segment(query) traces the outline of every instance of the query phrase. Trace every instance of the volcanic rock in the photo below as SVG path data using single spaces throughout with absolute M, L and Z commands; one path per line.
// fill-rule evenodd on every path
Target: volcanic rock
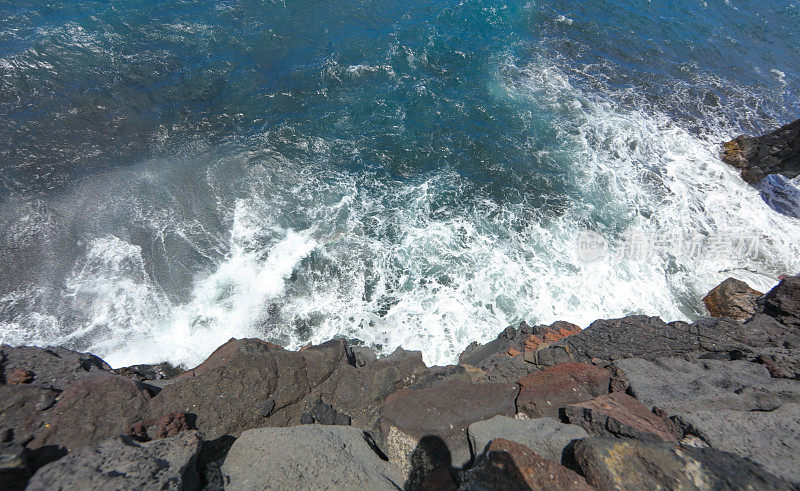
M 476 458 L 483 453 L 489 443 L 498 438 L 516 442 L 527 447 L 545 459 L 557 463 L 561 463 L 564 449 L 570 442 L 589 436 L 583 428 L 570 424 L 564 424 L 554 419 L 548 418 L 524 419 L 512 418 L 504 416 L 496 416 L 490 419 L 473 423 L 468 428 L 468 435 L 473 454 Z
M 795 332 L 800 331 L 800 276 L 792 276 L 784 279 L 761 299 L 759 301 L 758 312 L 771 316 L 783 324 L 790 327 Z M 794 348 L 800 348 L 800 344 L 796 344 Z
M 40 428 L 43 415 L 41 411 L 48 409 L 54 404 L 59 391 L 32 385 L 0 385 L 0 428 L 8 434 L 8 439 L 23 443 L 28 442 L 36 431 Z
M 13 348 L 7 345 L 0 345 L 0 380 L 4 383 L 12 381 L 22 373 L 32 372 L 34 378 L 25 382 L 33 385 L 60 390 L 64 389 L 73 382 L 87 376 L 108 371 L 112 368 L 100 358 L 88 353 L 81 353 L 63 348 L 44 348 L 25 346 Z
M 592 489 L 581 476 L 565 467 L 547 460 L 529 448 L 516 442 L 499 438 L 492 440 L 486 452 L 468 472 L 464 472 L 461 490 L 467 491 L 506 490 L 512 489 L 545 490 L 555 489 L 562 490 L 588 491 Z
M 28 462 L 24 447 L 18 443 L 6 442 L 0 444 L 0 484 L 2 484 L 4 490 L 12 491 L 24 489 L 30 474 Z
M 403 481 L 397 470 L 389 463 L 381 459 L 368 444 L 363 431 L 355 427 L 339 426 L 304 425 L 287 428 L 261 428 L 244 431 L 230 449 L 222 467 L 226 490 L 258 489 L 395 489 L 402 487 Z
M 173 412 L 158 418 L 153 419 L 146 421 L 138 422 L 128 429 L 127 433 L 139 441 L 145 442 L 174 436 L 183 431 L 192 430 L 196 429 L 193 423 L 193 416 L 182 412 Z
M 705 305 L 712 317 L 729 317 L 740 320 L 745 320 L 751 317 L 756 311 L 756 298 L 764 294 L 751 288 L 748 284 L 743 281 L 732 278 L 728 278 L 713 289 L 702 299 Z
M 608 393 L 611 374 L 608 370 L 589 364 L 581 363 L 562 363 L 548 368 L 539 372 L 532 373 L 524 377 L 519 381 L 520 391 L 516 402 L 517 410 L 524 413 L 533 418 L 544 417 L 557 418 L 560 408 L 566 405 L 590 400 L 594 397 Z
M 645 439 L 649 438 L 672 442 L 677 442 L 682 435 L 670 420 L 657 416 L 637 400 L 621 392 L 613 392 L 606 395 L 600 396 L 587 402 L 566 406 L 563 411 L 565 417 L 571 424 L 581 426 L 592 435 L 599 436 L 609 436 Z
M 574 449 L 575 457 L 578 467 L 590 485 L 599 489 L 637 490 L 646 489 L 673 489 L 694 490 L 717 489 L 765 489 L 786 490 L 793 489 L 789 483 L 771 474 L 758 464 L 725 452 L 709 448 L 680 447 L 652 440 L 605 438 L 587 438 L 575 443 Z
M 195 464 L 201 441 L 195 432 L 184 432 L 177 436 L 141 444 L 128 436 L 117 436 L 94 446 L 86 447 L 71 452 L 66 456 L 39 469 L 30 480 L 27 489 L 33 491 L 55 490 L 138 489 L 163 489 L 188 490 L 199 489 L 200 484 Z
M 800 174 L 800 119 L 763 136 L 757 137 L 740 136 L 731 141 L 725 143 L 723 147 L 722 160 L 732 166 L 741 169 L 741 177 L 749 183 L 756 183 L 768 175 L 773 174 L 781 174 L 790 179 Z

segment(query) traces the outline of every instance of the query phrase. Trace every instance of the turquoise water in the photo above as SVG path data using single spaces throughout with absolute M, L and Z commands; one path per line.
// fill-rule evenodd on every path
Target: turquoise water
M 511 322 L 569 320 L 584 327 L 595 318 L 644 313 L 675 320 L 702 316 L 701 296 L 731 274 L 765 290 L 782 273 L 800 271 L 798 183 L 774 177 L 753 189 L 717 159 L 719 143 L 740 133 L 760 133 L 800 117 L 800 3 L 757 4 L 742 1 L 516 2 L 479 1 L 399 2 L 162 2 L 150 1 L 0 3 L 0 342 L 58 344 L 98 353 L 114 365 L 165 360 L 193 365 L 230 337 L 259 336 L 292 347 L 337 336 L 356 338 L 384 353 L 398 347 L 421 349 L 428 363 L 452 362 L 469 341 L 487 341 Z M 608 255 L 587 263 L 575 252 L 575 234 L 590 229 L 612 242 L 634 231 L 656 240 L 674 235 L 707 238 L 719 233 L 759 238 L 758 253 L 697 257 L 662 251 L 641 259 Z

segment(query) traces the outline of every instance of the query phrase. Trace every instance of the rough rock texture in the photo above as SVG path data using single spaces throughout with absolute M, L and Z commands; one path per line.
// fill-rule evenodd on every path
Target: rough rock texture
M 97 373 L 109 371 L 111 367 L 101 359 L 89 353 L 81 353 L 63 348 L 43 348 L 26 346 L 13 348 L 7 345 L 0 345 L 0 383 L 6 383 L 10 375 L 16 371 L 21 370 L 30 371 L 33 376 L 33 380 L 27 383 L 37 386 L 63 390 L 74 381 Z
M 568 444 L 574 440 L 588 437 L 587 432 L 581 427 L 569 424 L 564 424 L 552 418 L 522 419 L 501 416 L 496 416 L 490 419 L 471 424 L 468 429 L 468 435 L 475 458 L 483 453 L 490 441 L 499 438 L 516 442 L 527 447 L 545 459 L 557 463 L 561 463 L 563 451 Z
M 771 316 L 783 324 L 789 327 L 795 335 L 800 329 L 800 276 L 786 277 L 775 287 L 762 298 L 759 301 L 758 312 Z M 796 335 L 792 340 L 795 344 L 790 348 L 800 348 L 800 344 Z
M 28 479 L 30 471 L 27 458 L 24 447 L 18 443 L 8 442 L 0 443 L 0 484 L 5 491 L 12 491 L 24 489 Z
M 155 381 L 171 379 L 183 373 L 183 370 L 165 362 L 152 365 L 142 364 L 119 368 L 113 370 L 114 373 L 142 382 L 149 381 Z
M 52 389 L 29 385 L 0 385 L 0 430 L 7 433 L 7 439 L 23 443 L 28 442 L 40 427 L 43 416 L 43 411 L 53 406 L 58 392 Z
M 763 466 L 770 472 L 800 486 L 800 467 L 797 462 L 800 451 L 800 404 L 787 404 L 773 411 L 742 411 L 730 410 L 698 411 L 681 414 L 675 418 L 678 424 L 686 431 L 699 437 L 713 448 L 745 457 Z
M 745 136 L 740 136 L 733 140 L 725 143 L 723 147 L 722 160 L 727 163 L 741 170 L 741 175 L 744 180 L 750 183 L 756 183 L 768 175 L 773 174 L 781 174 L 788 178 L 793 178 L 800 174 L 800 119 L 762 136 L 753 138 Z
M 586 401 L 609 392 L 610 372 L 602 368 L 590 364 L 580 363 L 562 363 L 528 375 L 519 380 L 520 392 L 516 402 L 517 412 L 522 412 L 533 418 L 542 417 L 558 417 L 559 409 L 568 404 Z
M 640 490 L 645 489 L 675 489 L 690 490 L 713 489 L 766 489 L 785 490 L 792 489 L 790 484 L 771 474 L 759 465 L 725 452 L 707 448 L 679 447 L 651 440 L 642 440 L 607 438 L 588 438 L 575 443 L 574 450 L 576 462 L 589 484 L 599 489 Z
M 82 378 L 62 392 L 58 401 L 43 417 L 43 428 L 29 445 L 30 449 L 51 445 L 56 445 L 71 450 L 87 445 L 95 444 L 110 437 L 126 433 L 127 429 L 138 421 L 150 419 L 148 393 L 139 383 L 124 377 L 103 373 Z
M 243 432 L 230 449 L 222 467 L 226 490 L 253 489 L 396 489 L 403 486 L 403 480 L 394 467 L 379 457 L 368 444 L 363 431 L 357 428 L 342 426 L 303 425 L 289 428 L 259 428 Z
M 198 489 L 200 484 L 195 465 L 201 442 L 195 432 L 185 432 L 178 436 L 142 444 L 127 436 L 119 436 L 105 441 L 95 446 L 81 448 L 54 462 L 39 469 L 31 479 L 27 488 L 32 491 L 45 490 L 82 490 L 111 489 L 121 490 L 162 489 L 189 490 Z
M 139 441 L 147 441 L 170 437 L 174 436 L 183 431 L 194 430 L 193 416 L 186 413 L 178 412 L 173 412 L 158 418 L 153 419 L 136 423 L 128 429 L 127 433 Z
M 754 352 L 754 361 L 765 366 L 768 370 L 771 376 L 775 378 L 785 378 L 796 379 L 800 378 L 800 349 L 763 348 Z
M 387 399 L 381 415 L 381 426 L 382 434 L 390 459 L 409 475 L 413 470 L 412 465 L 413 455 L 423 437 L 437 437 L 442 443 L 420 449 L 431 454 L 431 459 L 436 462 L 445 461 L 447 465 L 459 466 L 468 462 L 471 457 L 467 435 L 467 429 L 470 424 L 499 415 L 515 415 L 514 401 L 517 394 L 517 387 L 512 384 L 504 384 L 451 382 L 440 386 L 418 389 L 404 389 L 391 394 Z M 439 456 L 440 450 L 448 455 Z M 427 471 L 439 466 L 435 465 Z
M 729 317 L 740 320 L 745 320 L 751 317 L 756 311 L 756 298 L 764 294 L 751 288 L 746 282 L 732 278 L 728 278 L 713 289 L 702 299 L 709 312 L 712 317 Z
M 615 364 L 629 384 L 629 392 L 647 407 L 657 406 L 671 415 L 700 409 L 711 410 L 732 409 L 746 411 L 750 410 L 769 411 L 789 402 L 800 400 L 800 383 L 793 380 L 771 378 L 767 368 L 759 364 L 741 361 L 700 360 L 693 362 L 675 358 L 664 358 L 652 362 L 640 359 L 618 360 Z
M 201 365 L 178 376 L 175 382 L 163 388 L 151 401 L 152 413 L 165 414 L 176 411 L 197 414 L 196 426 L 207 439 L 214 439 L 227 434 L 235 436 L 247 429 L 267 425 L 297 424 L 305 406 L 299 402 L 334 373 L 337 367 L 348 362 L 347 346 L 342 341 L 336 340 L 298 352 L 292 352 L 257 339 L 232 339 L 218 349 Z
M 677 442 L 682 435 L 674 426 L 670 420 L 659 417 L 635 399 L 621 392 L 614 392 L 607 395 L 600 396 L 587 402 L 566 406 L 563 410 L 565 417 L 571 424 L 581 426 L 591 434 L 598 436 L 609 436 L 635 438 L 649 438 L 672 442 Z
M 521 489 L 536 490 L 576 490 L 587 491 L 591 490 L 583 477 L 565 467 L 547 460 L 529 448 L 516 442 L 500 438 L 492 441 L 485 454 L 472 469 L 464 473 L 461 490 L 472 491 Z

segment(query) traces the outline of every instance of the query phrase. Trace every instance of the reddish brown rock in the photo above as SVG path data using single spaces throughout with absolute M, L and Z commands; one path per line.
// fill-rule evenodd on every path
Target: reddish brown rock
M 516 401 L 517 411 L 522 412 L 533 418 L 544 417 L 558 417 L 559 408 L 571 404 L 587 401 L 609 392 L 610 375 L 609 371 L 594 365 L 582 363 L 560 363 L 539 372 L 532 373 L 524 377 L 519 381 L 520 391 Z
M 678 438 L 678 431 L 671 422 L 656 415 L 634 398 L 622 392 L 612 392 L 612 393 L 594 398 L 590 401 L 566 406 L 563 412 L 569 423 L 581 426 L 594 436 L 609 436 L 639 438 L 649 438 L 671 442 L 676 442 Z
M 455 491 L 458 489 L 450 469 L 444 468 L 440 468 L 429 473 L 426 478 L 425 482 L 420 487 L 420 491 Z
M 75 382 L 63 391 L 58 402 L 46 414 L 43 419 L 43 427 L 31 443 L 29 448 L 37 448 L 49 445 L 56 445 L 71 450 L 91 444 L 96 444 L 105 439 L 122 434 L 137 421 L 150 419 L 149 396 L 139 383 L 124 377 L 110 374 L 99 374 L 86 377 Z
M 16 368 L 8 374 L 6 382 L 11 385 L 26 384 L 32 383 L 35 377 L 34 373 L 29 370 L 22 368 Z
M 764 294 L 753 289 L 745 282 L 732 278 L 728 278 L 713 289 L 702 299 L 705 305 L 712 317 L 729 317 L 740 320 L 745 320 L 751 317 L 755 313 L 756 307 L 756 299 Z
M 592 489 L 580 475 L 558 464 L 545 459 L 526 446 L 505 439 L 497 438 L 491 442 L 486 453 L 470 471 L 465 474 L 461 489 L 466 491 L 479 490 L 503 490 L 512 489 L 545 490 L 555 489 L 562 490 L 576 490 L 587 491 Z
M 531 335 L 524 341 L 523 345 L 525 351 L 536 351 L 543 343 L 550 343 L 559 340 L 577 333 L 581 332 L 581 328 L 577 325 L 562 321 L 558 321 L 549 326 L 543 326 L 538 328 L 536 333 Z
M 523 352 L 519 350 L 514 347 L 510 347 L 507 351 L 506 354 L 509 356 L 513 357 L 518 355 L 522 353 Z
M 138 422 L 128 429 L 127 433 L 139 441 L 145 442 L 174 436 L 183 431 L 195 429 L 190 416 L 186 413 L 182 412 L 173 412 L 158 418 L 146 421 Z

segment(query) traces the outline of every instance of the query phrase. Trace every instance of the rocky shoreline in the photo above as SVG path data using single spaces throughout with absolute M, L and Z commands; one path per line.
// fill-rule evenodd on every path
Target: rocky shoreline
M 472 344 L 461 355 L 458 366 L 426 367 L 419 352 L 399 350 L 384 358 L 340 338 L 292 352 L 258 339 L 231 339 L 195 368 L 183 371 L 165 364 L 112 369 L 98 357 L 61 348 L 0 347 L 0 479 L 3 489 L 334 489 L 800 489 L 800 276 L 785 278 L 765 296 L 729 279 L 705 299 L 714 315 L 689 324 L 642 316 L 596 321 L 584 331 L 564 321 L 548 326 L 513 325 L 487 345 Z

